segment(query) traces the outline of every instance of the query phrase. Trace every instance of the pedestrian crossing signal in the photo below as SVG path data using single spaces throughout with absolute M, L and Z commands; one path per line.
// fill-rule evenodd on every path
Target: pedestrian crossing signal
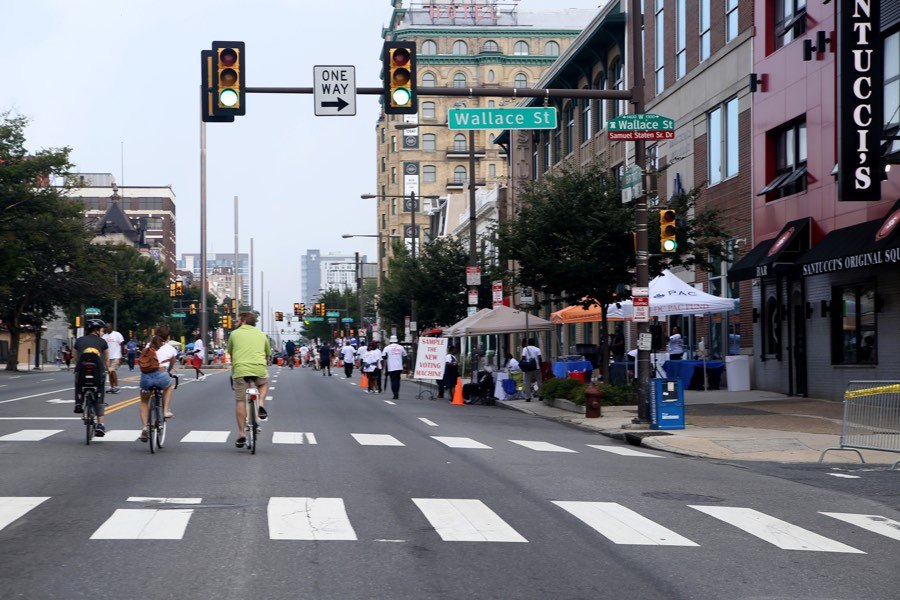
M 416 44 L 409 42 L 386 42 L 383 47 L 382 57 L 383 63 L 382 77 L 383 81 L 383 91 L 382 103 L 385 114 L 417 114 L 418 110 L 416 74 Z

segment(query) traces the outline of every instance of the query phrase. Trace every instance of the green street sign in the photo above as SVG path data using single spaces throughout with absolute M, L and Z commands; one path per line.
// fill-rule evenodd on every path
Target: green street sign
M 503 129 L 555 129 L 557 125 L 557 109 L 553 107 L 520 107 L 518 108 L 452 108 L 448 110 L 448 127 L 452 130 L 480 130 Z
M 182 312 L 176 312 L 178 313 L 173 313 L 169 316 L 172 318 L 184 318 L 186 317 L 186 313 Z
M 619 189 L 622 190 L 640 186 L 642 182 L 642 173 L 640 167 L 634 164 L 628 166 L 624 169 L 624 173 L 619 183 Z
M 324 322 L 325 318 L 320 316 L 309 316 L 311 317 L 306 317 L 305 321 L 306 323 L 315 322 Z
M 343 323 L 351 323 L 355 320 L 354 319 L 347 317 L 345 317 L 341 319 L 342 324 Z
M 611 119 L 607 122 L 608 138 L 612 140 L 624 141 L 643 140 L 670 140 L 675 138 L 675 123 L 674 119 L 650 113 L 644 114 L 627 114 Z
M 98 316 L 102 313 L 101 312 L 99 308 L 89 308 L 85 309 L 85 315 L 88 316 Z
M 340 311 L 336 310 L 327 310 L 326 313 L 326 317 L 337 318 L 340 316 Z

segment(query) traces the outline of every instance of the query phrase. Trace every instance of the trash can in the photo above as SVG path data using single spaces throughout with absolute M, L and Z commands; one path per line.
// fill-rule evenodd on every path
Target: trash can
M 685 428 L 684 409 L 684 401 L 682 384 L 680 379 L 667 379 L 657 378 L 651 380 L 650 417 L 652 430 L 673 430 Z
M 743 355 L 725 356 L 725 363 L 727 383 L 727 391 L 750 391 L 750 385 L 749 356 Z

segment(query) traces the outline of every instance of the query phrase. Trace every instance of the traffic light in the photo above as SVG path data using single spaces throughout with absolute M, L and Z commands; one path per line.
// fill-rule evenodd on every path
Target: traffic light
M 277 311 L 275 314 L 275 320 L 278 321 L 283 321 L 283 312 Z
M 184 294 L 184 286 L 183 281 L 179 280 L 178 279 L 175 283 L 175 293 L 179 296 Z
M 383 85 L 383 96 L 382 101 L 384 114 L 418 114 L 416 59 L 416 44 L 412 42 L 386 42 L 383 47 L 382 57 L 383 65 L 382 73 Z
M 75 326 L 76 328 L 80 328 L 82 325 L 82 317 L 80 316 L 76 316 L 75 319 Z
M 197 308 L 195 303 L 191 303 L 190 306 L 190 314 L 196 314 L 197 312 Z
M 324 317 L 326 314 L 327 309 L 325 303 L 319 303 L 318 305 L 319 309 L 318 316 Z
M 300 303 L 300 314 L 297 316 L 303 316 L 306 314 L 306 310 L 305 303 Z
M 203 50 L 201 53 L 201 117 L 203 122 L 233 122 L 235 118 L 233 114 L 217 115 L 216 108 L 216 88 L 214 78 L 215 71 L 214 64 L 214 52 L 211 50 Z
M 245 44 L 241 42 L 232 42 L 214 41 L 212 45 L 214 71 L 213 76 L 213 85 L 215 89 L 214 114 L 218 116 L 231 115 L 245 115 L 245 107 L 246 88 L 245 79 Z
M 660 250 L 664 253 L 674 253 L 677 249 L 677 242 L 676 238 L 677 230 L 676 214 L 674 210 L 670 209 L 659 209 L 660 233 Z
M 237 314 L 237 300 L 232 298 L 231 303 L 231 312 L 235 314 Z
M 227 325 L 227 316 L 223 315 L 224 316 L 220 316 L 219 321 L 221 327 L 225 328 Z
M 301 308 L 301 304 L 299 303 L 295 303 L 293 304 L 294 314 L 296 316 L 302 316 Z
M 169 287 L 169 293 L 170 297 L 174 297 L 176 296 L 177 288 L 175 282 L 170 282 Z

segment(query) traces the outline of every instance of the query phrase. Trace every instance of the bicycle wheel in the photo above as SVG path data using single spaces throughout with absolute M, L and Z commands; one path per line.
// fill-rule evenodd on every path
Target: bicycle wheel
M 248 408 L 249 411 L 248 416 L 249 427 L 248 428 L 248 441 L 250 444 L 250 453 L 255 455 L 257 447 L 257 436 L 258 428 L 257 409 L 256 402 L 250 402 Z
M 148 415 L 148 443 L 151 454 L 155 453 L 156 449 L 155 446 L 157 443 L 157 427 L 158 423 L 157 400 L 155 395 L 150 398 L 150 405 Z
M 164 418 L 160 421 L 161 425 L 158 427 L 157 442 L 158 448 L 163 448 L 165 442 L 166 432 L 166 422 Z
M 95 430 L 94 401 L 94 393 L 90 391 L 84 393 L 84 414 L 83 418 L 86 428 L 86 444 L 89 445 L 94 436 Z

